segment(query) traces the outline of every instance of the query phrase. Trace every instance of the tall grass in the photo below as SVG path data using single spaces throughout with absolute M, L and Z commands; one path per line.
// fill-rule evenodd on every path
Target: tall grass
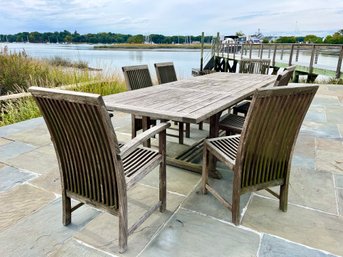
M 34 100 L 32 97 L 25 97 L 27 98 L 22 98 L 14 102 L 10 101 L 2 108 L 1 112 L 0 127 L 16 123 L 22 121 L 38 117 L 42 116 L 41 115 L 39 109 Z
M 68 84 L 73 84 L 93 80 L 96 75 L 83 67 L 88 65 L 82 63 L 73 65 L 73 64 L 67 61 L 63 62 L 62 59 L 58 61 L 50 61 L 37 60 L 30 57 L 24 51 L 16 53 L 8 53 L 7 51 L 0 49 L 0 88 L 2 88 L 2 94 L 15 93 L 26 91 L 31 85 L 55 87 Z M 59 65 L 55 64 L 59 62 Z M 83 69 L 77 69 L 82 67 Z
M 74 85 L 67 90 L 95 93 L 102 95 L 106 95 L 118 93 L 126 90 L 124 81 L 118 76 L 104 76 L 101 72 L 97 72 L 77 66 L 70 66 L 70 63 L 66 63 L 61 59 L 55 59 L 49 63 L 49 61 L 36 60 L 27 56 L 25 52 L 9 54 L 0 50 L 0 87 L 4 88 L 2 93 L 19 93 L 26 92 L 30 86 L 52 87 L 56 87 L 64 85 Z M 4 103 L 0 103 L 0 127 L 40 116 L 40 112 L 32 97 L 25 97 Z

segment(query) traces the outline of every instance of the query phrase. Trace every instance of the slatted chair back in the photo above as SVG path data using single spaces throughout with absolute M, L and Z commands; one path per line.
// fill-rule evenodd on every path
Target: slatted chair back
M 128 90 L 134 90 L 152 86 L 153 85 L 151 77 L 148 66 L 146 65 L 138 65 L 136 66 L 128 66 L 122 67 L 126 84 Z
M 291 87 L 276 87 L 263 89 L 256 91 L 247 115 L 247 122 L 244 124 L 238 149 L 235 168 L 238 169 L 237 174 L 240 174 L 240 187 L 241 194 L 247 191 L 253 191 L 275 185 L 281 185 L 288 182 L 291 160 L 291 156 L 299 130 L 305 115 L 319 86 L 293 86 Z
M 177 81 L 177 78 L 173 62 L 166 62 L 162 63 L 156 63 L 154 64 L 158 81 L 158 84 L 162 84 L 170 82 Z
M 296 68 L 296 66 L 290 66 L 286 68 L 285 69 L 282 73 L 278 75 L 276 81 L 275 80 L 274 86 L 284 86 L 288 85 L 288 84 L 291 79 Z
M 270 59 L 243 59 L 240 61 L 239 72 L 240 73 L 260 74 L 268 74 L 270 65 Z
M 81 201 L 106 210 L 113 214 L 118 210 L 120 197 L 126 197 L 126 186 L 122 163 L 117 157 L 120 152 L 116 136 L 102 98 L 100 95 L 34 87 L 30 87 L 30 91 L 34 97 L 42 113 L 48 128 L 55 148 L 60 169 L 62 188 L 62 193 Z

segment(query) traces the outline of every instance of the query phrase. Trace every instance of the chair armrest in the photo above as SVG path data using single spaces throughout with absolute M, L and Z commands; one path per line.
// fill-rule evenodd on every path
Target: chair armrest
M 157 134 L 164 131 L 168 128 L 170 127 L 170 123 L 161 123 L 145 131 L 137 136 L 127 143 L 122 147 L 121 148 L 121 152 L 120 154 L 121 158 L 124 158 L 135 150 L 137 147 L 148 139 Z

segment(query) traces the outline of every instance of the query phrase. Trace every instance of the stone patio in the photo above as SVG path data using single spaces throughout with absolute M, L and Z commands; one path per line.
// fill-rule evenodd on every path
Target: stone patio
M 339 256 L 343 254 L 343 86 L 321 85 L 302 126 L 293 157 L 289 196 L 289 205 L 288 212 L 284 213 L 278 210 L 278 201 L 264 191 L 244 195 L 241 200 L 243 217 L 242 225 L 236 227 L 231 222 L 231 213 L 209 194 L 203 195 L 199 193 L 200 175 L 170 166 L 167 167 L 167 209 L 165 213 L 155 212 L 129 239 L 128 251 L 122 255 L 118 254 L 118 218 L 85 205 L 73 213 L 72 224 L 66 227 L 62 225 L 62 220 L 59 172 L 55 153 L 42 117 L 0 128 L 0 256 L 153 256 L 249 256 L 268 257 Z M 158 199 L 158 175 L 156 169 L 129 192 L 129 223 L 135 220 Z M 119 139 L 124 142 L 130 140 L 130 115 L 116 112 L 113 124 Z M 167 152 L 177 153 L 206 135 L 207 131 L 198 131 L 196 125 L 192 125 L 191 138 L 185 140 L 185 145 L 178 145 L 175 137 L 168 137 Z M 232 183 L 232 175 L 219 162 L 218 169 L 223 174 L 223 179 L 213 181 L 230 198 Z

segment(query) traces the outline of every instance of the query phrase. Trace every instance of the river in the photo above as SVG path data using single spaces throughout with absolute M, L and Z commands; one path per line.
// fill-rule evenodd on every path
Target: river
M 149 49 L 145 50 L 109 49 L 104 50 L 94 49 L 93 45 L 85 44 L 44 44 L 22 43 L 0 43 L 0 48 L 2 48 L 6 45 L 10 51 L 14 51 L 18 52 L 24 49 L 29 56 L 37 58 L 52 58 L 56 56 L 68 59 L 74 61 L 86 61 L 90 67 L 103 69 L 105 73 L 114 73 L 122 75 L 121 67 L 131 65 L 148 64 L 150 70 L 154 79 L 155 77 L 155 72 L 153 64 L 159 62 L 173 62 L 179 79 L 191 77 L 191 72 L 192 68 L 199 68 L 200 64 L 200 50 L 171 49 Z
M 159 62 L 173 62 L 179 79 L 187 78 L 191 77 L 192 68 L 200 68 L 200 49 L 194 49 L 118 49 L 94 49 L 94 45 L 86 44 L 45 44 L 23 43 L 0 43 L 0 48 L 7 46 L 9 50 L 18 52 L 24 49 L 28 55 L 37 58 L 52 58 L 56 56 L 75 61 L 86 61 L 90 67 L 102 69 L 106 74 L 117 74 L 122 77 L 121 67 L 131 65 L 147 64 L 154 80 L 156 78 L 153 64 Z M 337 65 L 338 56 L 335 56 L 319 53 L 318 64 L 314 64 L 314 67 L 317 67 L 335 70 Z M 310 51 L 300 53 L 298 63 L 293 57 L 293 63 L 300 65 L 308 65 L 310 58 Z M 280 52 L 278 52 L 276 62 L 287 62 L 289 57 L 286 51 L 283 60 L 280 60 Z M 204 59 L 210 56 L 210 50 L 205 50 Z M 318 80 L 327 79 L 325 76 L 318 76 Z M 253 51 L 253 57 L 257 57 L 257 51 Z M 263 58 L 267 58 L 266 54 Z M 249 56 L 243 56 L 246 58 Z

